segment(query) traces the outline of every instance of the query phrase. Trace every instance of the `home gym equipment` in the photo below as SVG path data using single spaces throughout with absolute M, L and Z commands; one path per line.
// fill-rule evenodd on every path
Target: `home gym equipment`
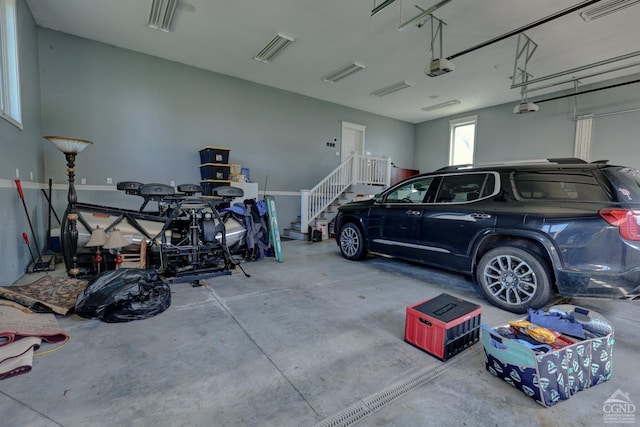
M 95 276 L 99 270 L 95 260 L 96 246 L 86 246 L 94 230 L 101 229 L 108 235 L 117 228 L 128 244 L 114 251 L 123 256 L 125 266 L 128 260 L 132 260 L 145 268 L 157 270 L 174 283 L 190 281 L 196 285 L 200 279 L 215 276 L 229 274 L 253 248 L 248 248 L 246 242 L 248 230 L 245 224 L 245 217 L 235 209 L 227 209 L 233 200 L 243 197 L 243 189 L 227 186 L 223 186 L 212 189 L 212 196 L 195 196 L 203 191 L 199 185 L 191 184 L 178 185 L 177 190 L 168 185 L 156 183 L 144 184 L 133 181 L 117 182 L 117 189 L 144 199 L 139 209 L 135 210 L 81 203 L 77 203 L 78 219 L 78 236 L 76 253 L 82 276 Z M 70 238 L 67 221 L 63 219 L 61 234 L 64 260 L 67 265 L 71 264 Z M 102 271 L 117 269 L 116 256 L 113 250 L 101 252 Z M 111 246 L 107 242 L 103 248 Z M 244 204 L 248 209 L 251 204 Z

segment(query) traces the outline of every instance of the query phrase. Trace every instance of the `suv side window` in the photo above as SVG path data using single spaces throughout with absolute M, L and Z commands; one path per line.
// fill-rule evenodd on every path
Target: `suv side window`
M 525 172 L 514 172 L 513 179 L 517 191 L 521 199 L 541 199 L 562 200 L 585 201 L 605 201 L 609 200 L 596 178 L 590 171 L 578 171 L 547 171 Z
M 470 173 L 466 174 L 460 174 L 443 176 L 439 190 L 435 200 L 436 203 L 459 203 L 473 201 L 490 195 L 494 193 L 496 180 L 493 173 Z
M 426 194 L 430 186 L 434 179 L 433 177 L 423 177 L 406 183 L 398 187 L 394 190 L 386 195 L 383 203 L 423 203 Z
M 636 169 L 627 167 L 611 167 L 603 169 L 604 174 L 612 184 L 615 194 L 616 192 L 618 201 L 633 202 L 640 201 L 640 171 Z

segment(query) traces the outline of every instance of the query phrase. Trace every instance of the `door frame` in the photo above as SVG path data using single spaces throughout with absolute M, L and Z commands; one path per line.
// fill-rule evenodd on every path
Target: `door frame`
M 359 142 L 361 146 L 361 148 L 357 154 L 364 155 L 365 151 L 365 134 L 366 126 L 345 121 L 341 121 L 341 148 L 340 155 L 341 153 L 340 161 L 342 162 L 346 160 L 351 153 L 351 151 L 347 152 L 347 148 L 344 143 L 345 135 L 345 131 L 352 131 L 359 132 L 360 136 L 360 141 L 356 141 L 356 149 Z

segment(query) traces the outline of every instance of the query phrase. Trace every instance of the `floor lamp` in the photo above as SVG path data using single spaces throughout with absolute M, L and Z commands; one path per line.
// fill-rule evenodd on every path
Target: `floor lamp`
M 71 266 L 67 266 L 68 270 L 68 275 L 75 278 L 79 275 L 79 269 L 77 266 L 77 246 L 78 236 L 77 223 L 78 215 L 76 206 L 77 200 L 77 196 L 74 184 L 75 180 L 75 158 L 78 153 L 90 145 L 93 142 L 80 139 L 56 136 L 45 136 L 44 138 L 54 143 L 59 150 L 65 154 L 67 165 L 67 170 L 69 187 L 68 188 L 68 209 L 67 218 L 70 228 L 70 237 L 69 252 L 71 259 Z

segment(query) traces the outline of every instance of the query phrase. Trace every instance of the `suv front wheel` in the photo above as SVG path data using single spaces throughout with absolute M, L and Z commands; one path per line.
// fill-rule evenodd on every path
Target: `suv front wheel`
M 494 305 L 515 313 L 525 313 L 529 307 L 538 309 L 543 306 L 550 300 L 552 293 L 551 276 L 543 261 L 540 260 L 538 256 L 519 248 L 507 246 L 492 249 L 482 256 L 476 270 L 477 280 L 483 293 Z
M 364 244 L 363 234 L 358 226 L 352 223 L 346 223 L 341 229 L 339 235 L 339 247 L 344 258 L 351 260 L 360 260 L 364 258 L 366 254 L 366 250 Z

